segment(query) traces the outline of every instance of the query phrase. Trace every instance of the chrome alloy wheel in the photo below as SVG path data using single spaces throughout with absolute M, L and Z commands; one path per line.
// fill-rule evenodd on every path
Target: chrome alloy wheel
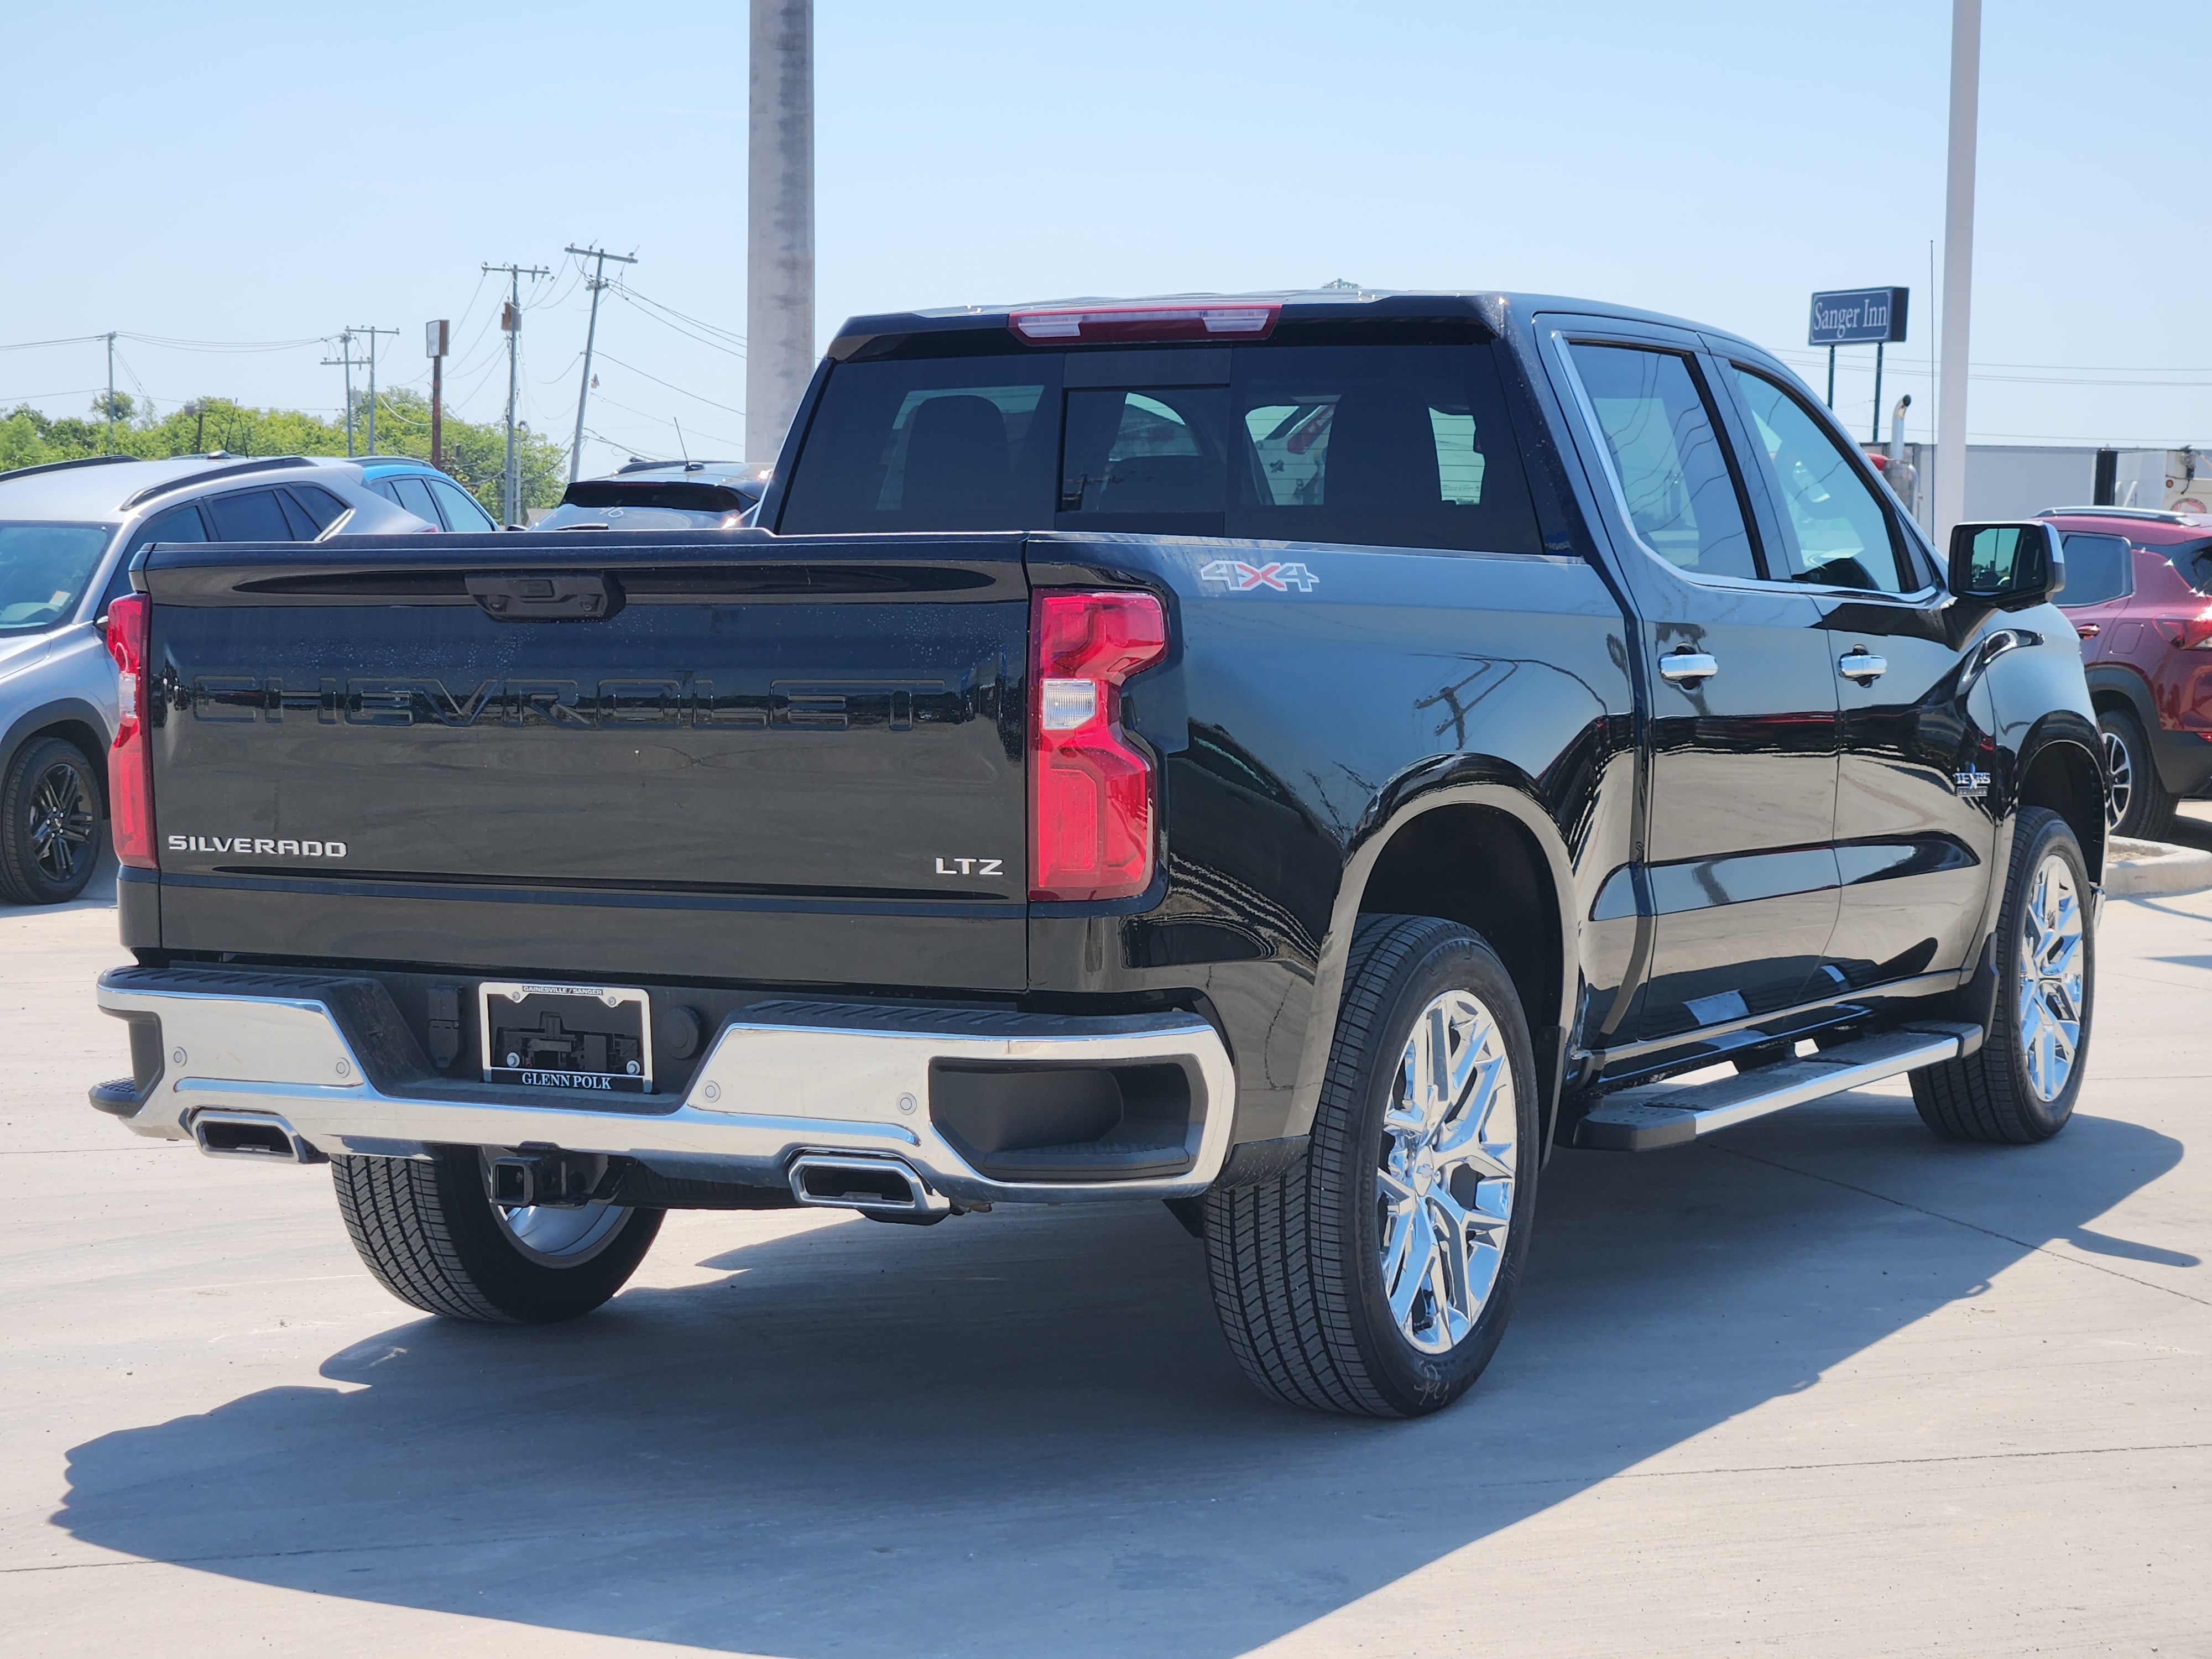
M 604 1203 L 563 1206 L 503 1206 L 494 1202 L 491 1212 L 502 1233 L 525 1258 L 539 1265 L 558 1267 L 574 1267 L 597 1256 L 615 1237 L 631 1212 L 629 1208 Z M 492 1150 L 479 1153 L 487 1177 Z
M 2114 831 L 2126 814 L 2132 799 L 2132 763 L 2125 743 L 2114 732 L 2107 728 L 2101 733 L 2110 781 L 2106 817 L 2107 832 Z
M 2078 1054 L 2082 1016 L 2082 912 L 2072 869 L 2065 860 L 2054 854 L 2045 858 L 2033 876 L 2024 906 L 2018 989 L 2018 1034 L 2029 1083 L 2042 1101 L 2055 1101 L 2065 1090 Z
M 30 834 L 35 862 L 48 881 L 64 886 L 76 876 L 82 860 L 92 855 L 92 844 L 97 820 L 91 801 L 88 782 L 76 767 L 65 760 L 48 766 L 30 794 Z
M 1508 1046 L 1498 1023 L 1479 997 L 1456 988 L 1437 995 L 1423 1010 L 1405 1047 L 1383 1121 L 1383 1138 L 1376 1184 L 1376 1220 L 1383 1291 L 1399 1331 L 1415 1348 L 1434 1354 L 1449 1351 L 1468 1334 L 1483 1309 L 1503 1261 L 1517 1165 L 1517 1110 Z

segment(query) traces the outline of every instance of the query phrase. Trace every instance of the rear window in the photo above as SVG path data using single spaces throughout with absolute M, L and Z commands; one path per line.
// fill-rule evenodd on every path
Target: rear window
M 562 504 L 594 508 L 614 507 L 653 507 L 712 514 L 743 512 L 758 498 L 728 485 L 696 482 L 628 482 L 614 480 L 589 480 L 570 484 L 562 496 Z
M 834 369 L 792 477 L 779 529 L 787 533 L 866 531 L 1080 529 L 1513 552 L 1540 549 L 1524 472 L 1489 345 L 1377 344 L 1049 353 L 841 364 Z
M 2167 545 L 2158 549 L 2191 586 L 2201 592 L 2212 594 L 2212 538 L 2190 543 Z M 2072 569 L 2069 564 L 2069 586 Z

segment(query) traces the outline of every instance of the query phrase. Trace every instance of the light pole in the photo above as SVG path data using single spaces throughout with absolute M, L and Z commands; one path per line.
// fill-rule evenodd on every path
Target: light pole
M 592 258 L 596 262 L 593 274 L 588 283 L 591 295 L 590 314 L 580 385 L 578 414 L 572 447 L 570 483 L 575 483 L 580 475 L 580 451 L 588 392 L 591 383 L 591 362 L 595 342 L 596 318 L 600 292 L 607 285 L 604 275 L 604 264 L 610 258 L 625 264 L 636 263 L 635 256 L 615 256 L 599 248 L 579 248 L 571 244 L 565 251 L 574 256 Z
M 811 376 L 814 358 L 814 228 L 811 0 L 750 0 L 745 456 L 753 462 L 774 461 Z
M 1969 380 L 1969 354 L 1981 8 L 1979 0 L 1953 0 L 1944 257 L 1942 296 L 1937 435 L 1933 522 L 1938 549 L 1948 549 L 1951 528 L 1964 519 Z

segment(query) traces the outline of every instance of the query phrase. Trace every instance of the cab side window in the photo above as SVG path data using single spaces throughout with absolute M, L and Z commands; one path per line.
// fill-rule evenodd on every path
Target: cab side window
M 1889 514 L 1853 459 L 1814 416 L 1777 382 L 1738 366 L 1733 370 L 1756 441 L 1750 466 L 1764 465 L 1781 522 L 1783 544 L 1772 562 L 1776 579 L 1895 593 L 1920 584 L 1905 580 L 1905 553 Z
M 1632 526 L 1638 538 L 1660 557 L 1689 574 L 1756 579 L 1760 575 L 1741 496 L 1718 435 L 1717 423 L 1686 357 L 1672 351 L 1577 342 L 1570 349 L 1612 458 Z

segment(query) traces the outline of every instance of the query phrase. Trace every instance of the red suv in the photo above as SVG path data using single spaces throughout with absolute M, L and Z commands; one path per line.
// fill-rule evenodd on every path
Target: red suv
M 2057 600 L 2080 634 L 2085 670 L 2104 738 L 2112 781 L 2108 825 L 2118 835 L 2156 838 L 2167 830 L 2178 799 L 2202 793 L 2212 779 L 2212 515 L 2104 507 L 2055 508 L 2043 514 L 2062 532 L 2067 582 Z

